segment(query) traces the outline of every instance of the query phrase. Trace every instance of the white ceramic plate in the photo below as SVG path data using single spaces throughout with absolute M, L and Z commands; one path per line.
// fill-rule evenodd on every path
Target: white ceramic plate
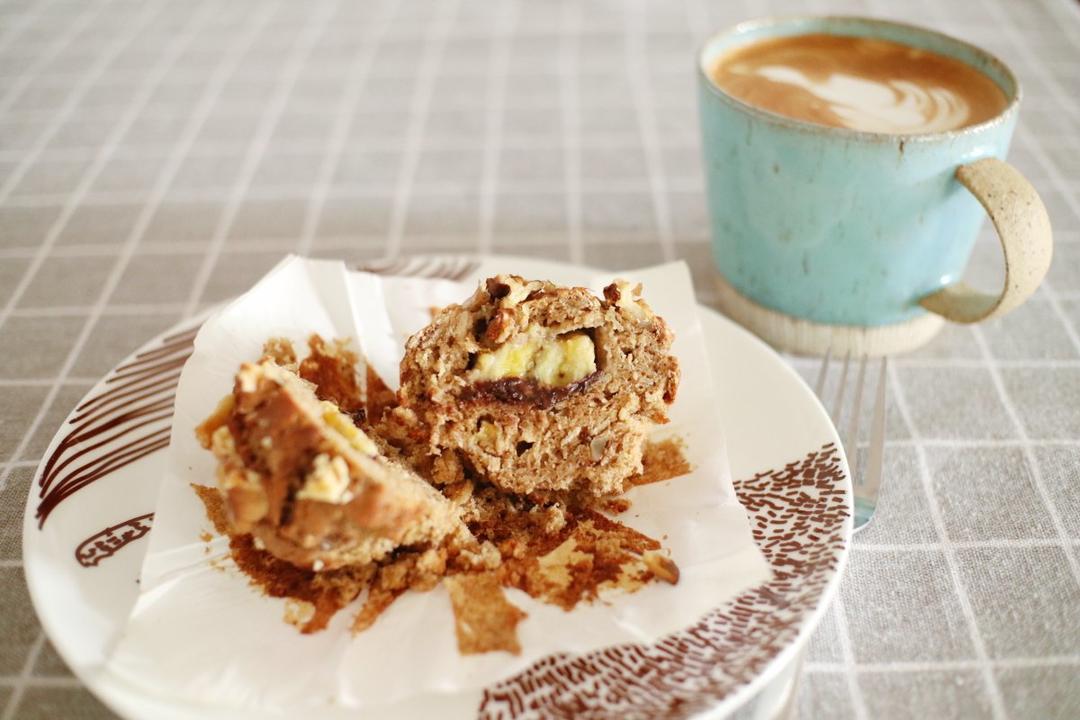
M 774 579 L 715 609 L 694 626 L 650 646 L 623 646 L 576 657 L 549 657 L 521 674 L 474 693 L 422 696 L 406 703 L 367 712 L 364 717 L 499 717 L 572 716 L 589 709 L 592 717 L 621 717 L 630 714 L 658 717 L 721 716 L 745 704 L 779 678 L 816 624 L 838 586 L 851 536 L 851 485 L 847 463 L 833 425 L 807 385 L 768 346 L 720 315 L 704 307 L 699 310 L 713 367 L 735 488 L 750 515 L 755 537 L 773 568 Z M 99 672 L 137 596 L 137 583 L 168 438 L 173 393 L 198 323 L 189 322 L 154 339 L 103 378 L 62 425 L 46 453 L 28 499 L 23 536 L 25 571 L 34 605 L 53 644 L 78 677 L 108 705 L 124 717 L 187 720 L 238 716 L 215 708 L 167 703 L 140 689 L 124 686 Z M 466 258 L 422 258 L 365 267 L 382 273 L 469 279 L 477 264 Z M 517 258 L 498 258 L 511 271 L 535 278 L 558 274 L 557 264 Z M 344 709 L 323 717 L 357 717 Z

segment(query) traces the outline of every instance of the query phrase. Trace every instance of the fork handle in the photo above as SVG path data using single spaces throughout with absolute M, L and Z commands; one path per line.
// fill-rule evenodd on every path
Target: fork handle
M 1050 265 L 1053 245 L 1050 221 L 1044 204 L 1034 188 L 1020 172 L 1007 163 L 995 158 L 985 158 L 959 167 L 955 173 L 958 181 L 967 188 L 984 207 L 995 227 L 1003 249 L 1005 262 L 1005 288 L 997 295 L 980 292 L 961 282 L 949 285 L 919 300 L 922 307 L 953 322 L 972 323 L 1001 315 L 1021 305 L 1038 288 Z

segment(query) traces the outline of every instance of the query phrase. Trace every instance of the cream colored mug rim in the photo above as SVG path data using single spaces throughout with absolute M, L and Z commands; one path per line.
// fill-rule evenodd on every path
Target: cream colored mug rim
M 699 77 L 716 97 L 757 119 L 794 130 L 809 131 L 832 136 L 842 139 L 879 143 L 886 139 L 904 142 L 937 142 L 980 133 L 1003 123 L 1016 112 L 1022 95 L 1020 82 L 1008 65 L 992 53 L 978 46 L 950 35 L 921 26 L 885 19 L 853 15 L 818 15 L 804 14 L 767 16 L 744 21 L 713 34 L 702 45 L 697 54 L 697 70 Z M 725 92 L 714 83 L 705 65 L 706 54 L 717 41 L 756 29 L 785 26 L 803 22 L 826 22 L 830 21 L 850 22 L 893 27 L 944 40 L 980 56 L 1011 82 L 1014 91 L 1006 107 L 996 116 L 977 124 L 951 130 L 923 133 L 892 133 L 865 131 L 819 124 L 789 117 L 753 106 Z M 965 63 L 996 83 L 989 74 L 980 69 Z

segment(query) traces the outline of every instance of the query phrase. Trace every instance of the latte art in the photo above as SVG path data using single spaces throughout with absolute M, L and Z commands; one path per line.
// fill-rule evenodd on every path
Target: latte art
M 830 111 L 848 128 L 887 133 L 936 132 L 965 126 L 971 113 L 967 102 L 947 88 L 937 87 L 924 87 L 908 80 L 874 81 L 839 73 L 831 75 L 823 82 L 816 81 L 797 69 L 784 66 L 767 66 L 756 69 L 756 74 L 775 83 L 784 83 L 804 89 L 825 103 Z M 739 68 L 733 68 L 732 72 L 739 72 Z
M 749 104 L 800 120 L 863 131 L 896 134 L 943 132 L 979 123 L 998 115 L 1007 105 L 1004 93 L 985 75 L 957 60 L 887 41 L 827 35 L 804 35 L 755 43 L 722 57 L 711 74 L 718 87 Z

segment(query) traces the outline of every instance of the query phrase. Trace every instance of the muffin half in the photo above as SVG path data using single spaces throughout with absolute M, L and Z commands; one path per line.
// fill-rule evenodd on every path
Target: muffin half
M 640 288 L 617 282 L 605 288 L 601 299 L 585 289 L 502 275 L 487 279 L 467 302 L 442 309 L 428 326 L 409 339 L 401 366 L 401 400 L 403 408 L 415 412 L 426 434 L 429 453 L 460 464 L 465 474 L 515 493 L 574 490 L 600 496 L 621 492 L 628 478 L 641 471 L 642 450 L 651 426 L 667 421 L 667 407 L 675 398 L 679 375 L 677 359 L 669 352 L 673 337 L 667 325 L 640 297 Z
M 236 377 L 233 393 L 224 399 L 216 412 L 197 429 L 198 438 L 218 459 L 218 485 L 223 494 L 233 534 L 251 533 L 271 554 L 295 565 L 317 570 L 372 563 L 388 556 L 395 548 L 433 546 L 452 534 L 465 532 L 458 510 L 433 487 L 409 469 L 383 456 L 374 442 L 335 403 L 317 399 L 313 385 L 269 358 L 257 363 L 244 363 Z

